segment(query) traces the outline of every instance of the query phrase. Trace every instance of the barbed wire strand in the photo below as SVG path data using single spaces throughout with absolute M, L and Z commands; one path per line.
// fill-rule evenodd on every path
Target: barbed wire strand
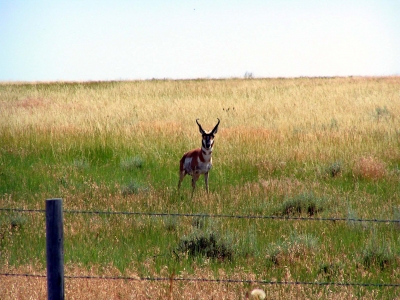
M 373 287 L 400 287 L 400 283 L 368 283 L 346 282 L 324 282 L 288 281 L 279 281 L 257 280 L 235 279 L 218 279 L 196 278 L 185 278 L 173 277 L 169 278 L 165 277 L 132 277 L 120 276 L 116 277 L 110 276 L 69 276 L 67 275 L 63 277 L 66 279 L 77 279 L 100 280 L 117 280 L 140 281 L 169 281 L 194 282 L 228 283 L 244 284 L 287 285 L 306 285 L 327 286 L 331 285 L 336 286 L 350 286 Z M 19 277 L 26 277 L 47 278 L 47 275 L 35 274 L 24 274 L 4 273 L 0 273 L 0 276 Z
M 143 212 L 114 211 L 95 211 L 73 210 L 65 210 L 62 212 L 69 214 L 87 214 L 110 215 L 129 215 L 144 216 L 173 217 L 188 217 L 221 218 L 248 219 L 261 219 L 284 220 L 312 221 L 332 221 L 363 222 L 390 223 L 400 223 L 400 218 L 399 220 L 389 219 L 371 219 L 349 218 L 321 217 L 323 218 L 306 217 L 286 216 L 277 216 L 241 215 L 217 214 L 175 213 L 171 213 Z M 0 208 L 0 211 L 19 212 L 24 212 L 45 213 L 45 210 L 37 209 L 30 209 L 8 208 Z

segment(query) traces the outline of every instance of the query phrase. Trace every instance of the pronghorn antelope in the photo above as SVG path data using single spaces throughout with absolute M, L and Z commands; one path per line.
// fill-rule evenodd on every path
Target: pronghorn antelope
M 184 154 L 180 161 L 180 176 L 178 185 L 178 189 L 179 189 L 184 178 L 188 173 L 192 178 L 192 197 L 196 186 L 196 182 L 199 178 L 201 174 L 204 174 L 205 179 L 205 183 L 207 194 L 209 190 L 208 185 L 208 174 L 212 166 L 212 153 L 214 142 L 214 136 L 217 132 L 220 121 L 218 118 L 218 122 L 211 132 L 205 132 L 200 124 L 196 118 L 196 123 L 198 124 L 200 132 L 202 136 L 202 147 L 200 148 L 194 149 Z

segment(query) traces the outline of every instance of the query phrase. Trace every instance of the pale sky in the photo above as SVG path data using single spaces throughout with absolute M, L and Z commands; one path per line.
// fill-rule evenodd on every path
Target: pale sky
M 341 76 L 371 76 L 400 75 L 400 0 L 276 0 L 222 1 L 218 0 L 192 1 L 174 0 L 112 1 L 78 0 L 60 1 L 0 0 L 0 81 L 72 81 L 158 79 L 215 78 L 243 77 L 247 71 L 258 77 Z

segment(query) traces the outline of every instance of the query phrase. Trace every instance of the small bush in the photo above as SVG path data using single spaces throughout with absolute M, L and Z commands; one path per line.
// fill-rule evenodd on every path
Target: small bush
M 326 174 L 331 177 L 335 177 L 339 175 L 342 171 L 342 163 L 340 162 L 334 162 L 334 163 L 328 166 L 325 170 L 325 174 Z
M 184 253 L 188 253 L 191 257 L 199 256 L 203 256 L 208 258 L 226 260 L 232 260 L 234 255 L 234 251 L 232 246 L 230 242 L 220 236 L 221 235 L 214 231 L 205 231 L 196 229 L 190 234 L 180 239 L 178 247 L 178 251 Z
M 353 170 L 353 174 L 354 176 L 359 178 L 377 180 L 383 178 L 386 174 L 386 167 L 384 163 L 380 161 L 377 158 L 370 156 L 366 157 L 362 157 L 357 160 L 354 165 Z
M 12 230 L 13 229 L 17 229 L 21 228 L 27 223 L 27 219 L 23 216 L 16 214 L 18 215 L 14 215 L 0 218 L 0 227 L 6 227 L 10 226 Z
M 88 161 L 86 159 L 82 158 L 83 159 L 78 159 L 74 160 L 73 164 L 75 168 L 80 170 L 84 170 L 88 169 L 90 165 Z
M 27 221 L 25 217 L 18 215 L 13 217 L 12 217 L 10 221 L 10 224 L 12 228 L 19 228 L 23 227 L 26 223 Z
M 386 118 L 390 116 L 390 113 L 386 106 L 382 107 L 379 106 L 375 108 L 375 118 L 377 119 L 378 123 L 381 119 Z
M 307 215 L 312 216 L 322 211 L 323 211 L 323 200 L 317 197 L 312 193 L 304 193 L 306 194 L 301 194 L 295 197 L 285 200 L 277 211 L 277 214 L 281 215 L 286 216 L 300 215 L 304 213 L 309 214 Z
M 370 268 L 374 265 L 378 267 L 382 270 L 394 263 L 395 259 L 395 258 L 389 246 L 385 247 L 374 243 L 370 243 L 363 251 L 362 256 L 363 264 L 366 268 Z
M 268 246 L 266 252 L 267 252 L 266 256 L 267 260 L 267 262 L 271 263 L 274 265 L 279 265 L 280 261 L 287 252 L 288 254 L 288 251 L 286 245 L 282 243 L 277 243 L 279 244 L 272 244 Z
M 320 265 L 318 272 L 319 275 L 323 276 L 324 279 L 329 281 L 333 279 L 335 277 L 340 274 L 343 269 L 343 268 L 340 264 L 334 263 L 324 263 Z
M 26 218 L 20 215 L 16 215 L 8 216 L 0 215 L 0 259 L 1 257 L 3 247 L 6 247 L 7 243 L 6 241 L 6 237 L 10 235 L 14 232 L 18 231 L 25 227 L 27 220 Z
M 178 226 L 178 222 L 177 217 L 171 216 L 170 216 L 164 219 L 164 221 L 165 229 L 170 232 L 175 231 L 176 231 Z
M 127 184 L 128 185 L 123 185 L 121 188 L 121 192 L 123 196 L 126 196 L 134 194 L 138 194 L 140 190 L 144 189 L 143 188 L 141 184 L 135 181 L 133 181 Z
M 121 160 L 120 165 L 121 169 L 127 171 L 131 171 L 135 169 L 139 169 L 143 167 L 144 163 L 143 159 L 141 157 L 137 156 L 133 157 L 128 157 Z

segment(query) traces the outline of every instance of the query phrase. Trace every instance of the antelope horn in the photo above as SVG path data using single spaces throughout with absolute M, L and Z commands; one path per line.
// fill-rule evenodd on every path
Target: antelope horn
M 220 119 L 218 118 L 217 117 L 218 121 L 218 122 L 214 128 L 211 133 L 214 134 L 216 134 L 218 130 L 219 122 L 220 124 Z
M 206 134 L 204 130 L 203 130 L 201 125 L 200 125 L 198 121 L 200 119 L 196 119 L 196 123 L 198 124 L 200 133 L 203 135 Z

